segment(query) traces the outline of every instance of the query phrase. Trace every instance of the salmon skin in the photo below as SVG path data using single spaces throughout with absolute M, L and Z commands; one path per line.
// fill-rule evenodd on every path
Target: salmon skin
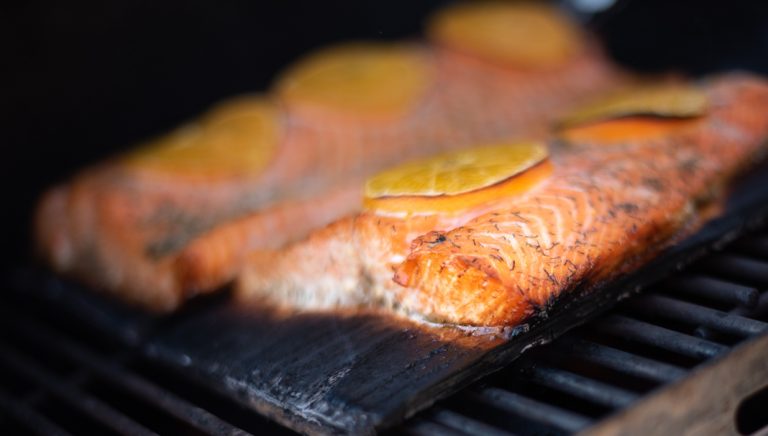
M 265 170 L 257 174 L 234 174 L 214 178 L 155 173 L 128 166 L 118 158 L 83 171 L 67 183 L 49 190 L 41 199 L 36 215 L 36 240 L 43 258 L 58 272 L 72 276 L 106 292 L 155 311 L 171 311 L 192 295 L 214 291 L 233 279 L 250 251 L 277 249 L 338 218 L 359 211 L 364 177 L 403 160 L 461 147 L 477 142 L 545 131 L 554 118 L 594 92 L 619 85 L 625 78 L 593 47 L 563 65 L 546 72 L 522 72 L 489 65 L 478 66 L 425 45 L 415 44 L 431 70 L 429 86 L 409 110 L 395 119 L 363 122 L 307 113 L 277 101 L 279 143 Z
M 282 250 L 269 254 L 253 254 L 238 280 L 238 294 L 245 299 L 262 298 L 303 307 L 317 308 L 338 305 L 379 305 L 435 322 L 476 326 L 515 326 L 538 313 L 546 313 L 560 298 L 575 289 L 593 288 L 637 267 L 673 243 L 692 233 L 717 210 L 729 181 L 765 153 L 768 134 L 768 82 L 750 75 L 732 74 L 707 80 L 700 85 L 711 101 L 707 114 L 659 137 L 634 140 L 631 136 L 614 144 L 573 143 L 552 148 L 553 174 L 528 192 L 451 217 L 432 215 L 401 218 L 366 212 L 339 221 Z

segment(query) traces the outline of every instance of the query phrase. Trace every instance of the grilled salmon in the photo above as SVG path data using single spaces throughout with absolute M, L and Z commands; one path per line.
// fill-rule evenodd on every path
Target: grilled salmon
M 755 77 L 735 74 L 709 80 L 699 85 L 710 101 L 705 115 L 675 124 L 652 135 L 633 136 L 631 128 L 623 137 L 577 136 L 565 140 L 568 144 L 552 147 L 553 174 L 526 193 L 469 209 L 458 215 L 444 214 L 398 217 L 371 211 L 345 218 L 278 252 L 253 255 L 238 280 L 239 295 L 245 298 L 264 298 L 305 307 L 326 307 L 340 304 L 379 305 L 439 322 L 479 326 L 506 326 L 519 324 L 538 312 L 544 312 L 562 296 L 577 288 L 591 288 L 634 269 L 666 247 L 694 231 L 717 210 L 729 180 L 764 154 L 768 128 L 768 83 Z M 603 122 L 603 129 L 615 122 L 628 123 L 623 119 Z
M 354 85 L 358 71 L 343 62 L 333 67 L 352 77 L 339 85 L 290 71 L 280 77 L 270 95 L 240 98 L 223 104 L 198 119 L 131 152 L 90 168 L 43 196 L 36 215 L 36 235 L 42 256 L 59 272 L 84 280 L 94 287 L 158 311 L 170 311 L 192 295 L 213 291 L 233 279 L 249 251 L 272 250 L 304 237 L 309 231 L 359 210 L 362 183 L 368 175 L 403 160 L 505 137 L 543 134 L 554 119 L 594 92 L 618 86 L 626 77 L 607 62 L 595 45 L 585 41 L 576 44 L 581 48 L 561 62 L 541 70 L 497 64 L 444 48 L 421 43 L 386 44 L 360 43 L 330 49 L 332 57 L 353 56 L 355 67 L 368 62 L 378 68 L 383 61 L 386 79 L 372 87 L 357 89 Z M 343 92 L 329 92 L 341 85 Z M 372 80 L 363 74 L 362 83 Z

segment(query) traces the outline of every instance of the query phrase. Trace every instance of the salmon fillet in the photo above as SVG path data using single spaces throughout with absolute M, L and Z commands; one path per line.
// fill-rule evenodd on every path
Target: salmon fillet
M 598 145 L 577 142 L 552 150 L 553 174 L 525 194 L 495 202 L 452 217 L 437 215 L 408 217 L 380 216 L 371 211 L 345 218 L 278 252 L 253 254 L 237 281 L 238 293 L 244 299 L 265 299 L 303 307 L 328 307 L 341 304 L 382 306 L 437 322 L 479 326 L 507 326 L 519 324 L 538 312 L 546 312 L 560 297 L 574 290 L 594 287 L 635 268 L 666 247 L 697 229 L 716 207 L 729 180 L 764 154 L 768 128 L 768 83 L 755 77 L 734 74 L 709 80 L 701 85 L 711 103 L 707 114 L 660 137 Z
M 359 210 L 362 183 L 366 176 L 403 160 L 497 138 L 545 131 L 552 119 L 595 91 L 616 86 L 624 79 L 595 48 L 589 48 L 568 63 L 548 71 L 526 72 L 484 64 L 416 43 L 412 47 L 423 57 L 430 70 L 429 86 L 406 113 L 394 119 L 369 121 L 340 118 L 314 111 L 309 113 L 277 100 L 278 147 L 264 170 L 256 174 L 206 175 L 162 173 L 127 165 L 120 157 L 92 167 L 43 195 L 36 216 L 36 237 L 41 254 L 54 269 L 127 300 L 158 311 L 172 310 L 192 295 L 215 290 L 234 278 L 248 251 L 274 249 L 305 236 L 310 231 Z

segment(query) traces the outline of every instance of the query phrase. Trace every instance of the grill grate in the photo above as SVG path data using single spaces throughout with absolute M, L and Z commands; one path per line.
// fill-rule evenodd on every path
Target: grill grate
M 421 413 L 393 431 L 420 434 L 566 434 L 585 429 L 668 384 L 686 377 L 690 370 L 726 354 L 733 347 L 768 330 L 768 230 L 764 229 L 696 262 L 683 271 L 624 302 L 608 314 L 570 332 L 549 345 L 533 350 L 515 363 Z M 141 340 L 163 330 L 163 324 L 142 326 L 142 330 L 106 335 L 60 311 L 58 305 L 15 292 L 2 292 L 0 310 L 0 434 L 202 434 L 291 433 L 231 399 L 198 384 L 191 378 L 150 361 L 140 350 Z
M 0 384 L 0 434 L 16 434 L 23 428 L 24 433 L 51 434 L 245 434 L 266 430 L 276 434 L 292 433 L 229 400 L 205 391 L 197 391 L 189 380 L 177 385 L 156 367 L 146 365 L 137 350 L 122 346 L 115 348 L 98 337 L 83 331 L 69 331 L 58 328 L 59 324 L 34 307 L 12 298 L 5 298 L 0 309 L 0 373 L 3 377 Z M 216 402 L 218 407 L 212 407 L 211 402 Z

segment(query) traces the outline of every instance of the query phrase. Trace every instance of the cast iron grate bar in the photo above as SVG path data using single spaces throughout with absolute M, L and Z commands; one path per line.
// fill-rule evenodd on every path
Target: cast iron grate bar
M 710 341 L 692 336 L 642 321 L 637 320 L 621 315 L 610 315 L 592 322 L 591 326 L 604 333 L 630 340 L 662 349 L 700 360 L 708 359 L 728 351 L 729 347 Z
M 554 347 L 554 352 L 566 358 L 577 357 L 610 369 L 649 380 L 664 383 L 672 382 L 686 375 L 688 371 L 677 366 L 661 362 L 597 343 L 575 338 L 568 337 L 568 340 L 563 341 L 564 346 Z
M 663 289 L 671 289 L 674 293 L 687 296 L 700 297 L 704 297 L 724 303 L 750 307 L 755 305 L 759 296 L 759 291 L 757 288 L 746 286 L 723 280 L 701 275 L 680 274 L 662 283 L 659 287 Z
M 739 306 L 729 311 L 728 314 L 752 318 L 758 318 L 763 316 L 768 313 L 768 292 L 760 294 L 760 295 L 754 305 L 750 307 Z M 716 341 L 722 339 L 722 334 L 719 334 L 717 331 L 705 326 L 699 326 L 694 331 L 694 335 L 706 339 Z
M 637 399 L 638 395 L 621 388 L 588 378 L 572 372 L 545 366 L 532 366 L 527 372 L 532 382 L 559 391 L 599 404 L 616 409 L 628 406 Z
M 444 409 L 438 406 L 432 409 L 429 418 L 433 421 L 465 434 L 475 435 L 502 436 L 509 436 L 512 434 L 471 418 L 447 409 Z
M 459 431 L 436 422 L 427 420 L 424 418 L 419 417 L 411 420 L 405 432 L 417 436 L 432 436 L 436 435 L 455 436 L 467 436 L 467 433 Z
M 6 366 L 11 368 L 18 374 L 45 388 L 47 392 L 59 398 L 89 417 L 96 420 L 105 427 L 119 434 L 140 435 L 151 435 L 155 433 L 132 420 L 102 401 L 79 390 L 75 387 L 59 381 L 55 375 L 49 373 L 37 363 L 8 347 L 4 343 L 0 343 L 0 359 Z
M 546 403 L 529 398 L 519 394 L 495 387 L 486 387 L 471 390 L 468 394 L 468 398 L 515 415 L 565 432 L 574 433 L 586 427 L 593 421 L 589 418 Z
M 743 337 L 750 337 L 768 331 L 768 324 L 755 320 L 675 299 L 659 295 L 641 295 L 627 302 L 625 306 L 643 314 L 661 317 L 689 324 L 697 324 L 723 332 Z
M 697 268 L 704 271 L 711 271 L 723 276 L 739 281 L 745 281 L 752 282 L 761 286 L 768 286 L 768 262 L 751 258 L 741 255 L 722 253 L 717 253 L 706 257 L 696 264 Z
M 752 318 L 758 318 L 764 316 L 768 311 L 768 292 L 764 292 L 759 296 L 757 301 L 755 305 L 749 308 L 745 307 L 738 307 L 729 312 L 730 314 Z
M 38 343 L 45 344 L 59 354 L 87 369 L 108 383 L 136 396 L 142 401 L 164 412 L 175 419 L 178 430 L 188 432 L 193 429 L 206 434 L 244 434 L 244 432 L 203 409 L 190 404 L 170 392 L 160 388 L 139 377 L 125 370 L 122 366 L 106 361 L 64 336 L 52 330 L 42 327 L 41 323 L 34 323 L 21 319 L 2 309 L 2 322 L 7 323 L 12 320 L 12 326 L 16 332 L 22 334 L 25 338 Z

